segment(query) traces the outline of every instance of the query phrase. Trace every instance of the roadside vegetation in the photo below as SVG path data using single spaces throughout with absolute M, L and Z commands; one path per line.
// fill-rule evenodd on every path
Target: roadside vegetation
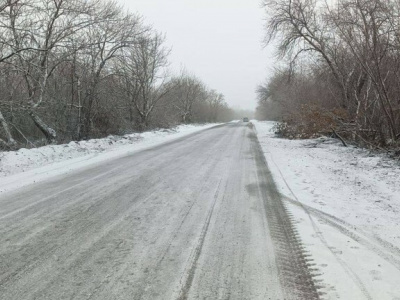
M 165 36 L 143 22 L 142 17 L 128 12 L 113 1 L 93 0 L 4 0 L 0 6 L 0 150 L 10 150 L 22 147 L 33 147 L 51 143 L 63 143 L 73 140 L 83 140 L 115 134 L 121 134 L 161 127 L 169 127 L 182 123 L 227 121 L 233 119 L 233 111 L 226 103 L 222 94 L 208 87 L 196 76 L 185 70 L 178 74 L 171 74 L 168 69 L 169 63 L 168 58 L 170 51 L 165 44 Z
M 389 149 L 400 154 L 400 3 L 394 0 L 337 0 L 333 1 L 317 0 L 265 0 L 264 5 L 268 18 L 266 25 L 266 44 L 276 45 L 277 53 L 282 62 L 275 70 L 273 76 L 257 88 L 258 98 L 257 118 L 282 121 L 277 129 L 284 136 L 291 138 L 307 138 L 327 134 L 341 138 L 344 144 L 351 142 L 364 147 L 373 148 Z

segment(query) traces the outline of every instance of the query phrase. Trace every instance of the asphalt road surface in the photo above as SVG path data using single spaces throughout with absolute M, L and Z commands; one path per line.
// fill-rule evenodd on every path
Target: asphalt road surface
M 209 129 L 157 147 L 27 187 L 0 197 L 0 299 L 108 299 L 291 299 L 319 299 L 318 290 L 314 283 L 309 258 L 305 254 L 265 163 L 253 127 L 247 123 L 231 123 Z

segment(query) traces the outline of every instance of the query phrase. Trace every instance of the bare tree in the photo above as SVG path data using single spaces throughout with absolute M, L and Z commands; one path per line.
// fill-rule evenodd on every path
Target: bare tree
M 315 0 L 267 0 L 263 2 L 265 6 L 270 12 L 270 16 L 267 25 L 267 35 L 266 42 L 268 43 L 275 38 L 279 39 L 279 53 L 281 56 L 288 55 L 291 57 L 291 64 L 294 64 L 299 57 L 303 54 L 310 53 L 316 53 L 329 67 L 332 75 L 337 86 L 341 91 L 341 107 L 347 107 L 350 100 L 349 97 L 348 85 L 353 72 L 351 69 L 355 67 L 346 60 L 346 54 L 343 50 L 341 41 L 337 40 L 335 35 L 335 31 L 330 27 L 330 23 L 326 20 L 323 1 Z
M 124 78 L 124 89 L 128 95 L 131 104 L 138 114 L 139 118 L 138 122 L 141 129 L 146 129 L 149 125 L 149 120 L 154 109 L 164 97 L 168 90 L 168 86 L 165 84 L 166 76 L 166 68 L 168 64 L 168 59 L 169 50 L 164 45 L 165 38 L 160 33 L 148 32 L 138 37 L 134 46 L 127 49 L 126 53 L 122 59 L 121 67 Z
M 189 75 L 186 71 L 182 71 L 179 77 L 173 78 L 169 83 L 169 91 L 170 97 L 174 97 L 173 105 L 179 113 L 181 122 L 186 123 L 191 121 L 193 113 L 193 105 L 197 102 L 202 101 L 206 101 L 207 97 L 207 92 L 205 87 L 203 83 L 197 78 L 193 75 Z
M 10 58 L 18 52 L 9 47 L 10 45 L 10 38 L 7 34 L 6 30 L 4 30 L 3 26 L 0 26 L 0 64 Z M 12 134 L 7 122 L 4 117 L 0 107 L 0 122 L 5 133 L 7 141 L 0 140 L 4 145 L 8 146 L 12 146 L 16 144 L 16 142 L 12 135 Z M 8 0 L 0 5 L 0 20 L 4 21 L 4 15 L 7 15 L 6 10 L 10 9 L 10 7 L 15 6 L 18 2 L 18 0 Z
M 8 18 L 9 23 L 8 28 L 11 32 L 13 37 L 13 43 L 12 47 L 17 54 L 18 59 L 13 62 L 20 71 L 25 80 L 27 94 L 26 107 L 28 113 L 34 123 L 44 135 L 49 142 L 54 142 L 56 139 L 56 131 L 52 128 L 39 116 L 38 111 L 41 106 L 47 101 L 46 92 L 49 79 L 57 67 L 71 55 L 71 47 L 69 47 L 72 36 L 89 25 L 92 21 L 90 13 L 97 2 L 90 2 L 77 0 L 73 1 L 60 0 L 56 1 L 48 0 L 26 0 L 10 7 Z
M 217 122 L 218 120 L 219 115 L 221 111 L 226 105 L 223 94 L 219 93 L 215 90 L 210 90 L 208 93 L 206 102 L 207 101 L 209 108 L 209 121 L 212 122 Z
M 342 119 L 343 113 L 337 119 L 338 123 L 346 133 L 351 132 L 351 137 L 359 142 L 371 141 L 381 145 L 396 144 L 400 137 L 399 128 L 400 123 L 399 106 L 399 56 L 400 52 L 398 31 L 400 27 L 398 2 L 393 0 L 342 0 L 333 2 L 318 0 L 268 0 L 264 2 L 270 13 L 267 25 L 267 42 L 275 39 L 279 39 L 279 53 L 290 58 L 289 70 L 293 68 L 293 62 L 299 61 L 300 56 L 304 57 L 301 64 L 320 76 L 315 77 L 316 86 L 323 84 L 322 79 L 327 82 L 325 91 L 319 89 L 324 98 L 333 97 L 339 91 L 340 107 L 348 112 L 346 120 Z M 329 106 L 328 102 L 324 102 L 321 108 Z M 306 55 L 316 52 L 317 56 Z M 296 94 L 295 98 L 300 99 Z
M 122 10 L 113 2 L 109 2 L 106 7 L 102 7 L 100 12 L 97 15 L 98 21 L 87 28 L 86 36 L 87 46 L 80 53 L 83 58 L 83 63 L 89 72 L 80 76 L 83 81 L 86 76 L 85 85 L 86 89 L 79 107 L 83 112 L 79 111 L 78 128 L 78 138 L 89 138 L 93 122 L 93 112 L 94 106 L 99 99 L 98 90 L 99 85 L 103 79 L 109 77 L 112 73 L 112 61 L 120 57 L 123 53 L 123 49 L 130 49 L 136 46 L 138 37 L 148 30 L 142 27 L 140 17 L 131 14 L 123 15 Z
M 206 101 L 209 92 L 195 75 L 182 74 L 170 82 L 167 70 L 169 49 L 164 46 L 165 38 L 150 27 L 143 25 L 141 17 L 126 12 L 113 1 L 103 0 L 4 0 L 0 6 L 0 127 L 1 143 L 10 148 L 16 141 L 32 146 L 75 139 L 84 139 L 157 126 L 169 126 L 180 122 L 205 121 L 215 114 L 221 119 L 229 115 L 230 110 L 224 101 Z
M 393 18 L 394 8 L 392 1 L 368 0 L 347 0 L 340 2 L 340 6 L 330 10 L 330 18 L 337 28 L 341 39 L 345 42 L 349 50 L 362 71 L 358 79 L 358 85 L 354 94 L 357 105 L 356 114 L 356 122 L 358 130 L 362 130 L 366 126 L 371 126 L 373 121 L 369 118 L 371 109 L 376 109 L 378 105 L 386 124 L 391 141 L 397 140 L 399 134 L 397 106 L 398 102 L 393 97 L 392 89 L 393 79 L 399 76 L 398 70 L 400 66 L 397 58 L 399 54 L 399 46 L 396 33 L 399 27 L 399 22 L 397 17 Z M 385 132 L 380 131 L 380 135 L 384 142 L 385 139 Z M 364 83 L 366 88 L 363 93 Z

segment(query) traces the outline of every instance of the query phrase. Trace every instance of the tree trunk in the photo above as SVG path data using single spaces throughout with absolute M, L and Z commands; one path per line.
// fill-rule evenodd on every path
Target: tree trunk
M 83 120 L 79 129 L 80 129 L 79 132 L 78 140 L 84 139 L 86 140 L 90 138 L 92 126 L 91 117 L 91 112 L 87 110 L 85 110 L 84 109 Z
M 0 123 L 1 123 L 6 135 L 7 141 L 7 145 L 15 145 L 16 143 L 16 142 L 13 138 L 10 130 L 6 121 L 3 116 L 1 110 L 0 112 Z
M 140 116 L 139 129 L 141 131 L 145 131 L 148 127 L 148 115 L 141 113 L 140 112 Z
M 50 127 L 37 115 L 31 110 L 29 113 L 29 114 L 31 118 L 35 124 L 45 136 L 48 142 L 51 143 L 55 143 L 56 141 L 56 131 Z

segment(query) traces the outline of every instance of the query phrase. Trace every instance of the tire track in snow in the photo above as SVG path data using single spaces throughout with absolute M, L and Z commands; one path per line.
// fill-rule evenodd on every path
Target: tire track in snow
M 332 249 L 332 248 L 328 243 L 315 221 L 311 215 L 310 211 L 300 201 L 295 194 L 289 185 L 280 169 L 278 165 L 274 160 L 271 153 L 269 153 L 270 159 L 273 163 L 277 169 L 282 179 L 292 195 L 296 201 L 293 200 L 299 207 L 303 209 L 308 216 L 311 223 L 314 231 L 316 235 L 324 245 L 335 258 L 338 263 L 340 264 L 343 269 L 349 276 L 368 300 L 373 300 L 366 287 L 357 274 L 347 265 L 345 261 L 338 256 Z
M 188 295 L 193 281 L 197 265 L 198 260 L 200 256 L 203 247 L 210 223 L 219 194 L 221 183 L 221 179 L 215 193 L 213 202 L 210 208 L 208 213 L 201 233 L 196 247 L 193 252 L 191 256 L 191 261 L 189 264 L 188 271 L 184 273 L 186 278 L 185 277 L 184 282 L 181 287 L 179 293 L 177 300 L 184 300 L 188 299 Z
M 297 201 L 287 197 L 283 196 L 284 199 L 292 204 L 307 210 L 310 214 L 321 219 L 329 225 L 335 228 L 345 235 L 359 243 L 380 256 L 380 257 L 384 259 L 400 270 L 400 250 L 392 244 L 374 236 L 371 236 L 365 233 L 360 234 L 362 230 L 354 227 L 354 226 L 344 221 L 317 209 L 300 203 Z
M 312 260 L 305 250 L 302 244 L 297 231 L 293 225 L 293 220 L 286 207 L 276 186 L 271 173 L 267 165 L 266 159 L 254 130 L 249 136 L 253 141 L 252 148 L 253 154 L 257 162 L 258 170 L 258 182 L 266 182 L 263 186 L 258 186 L 258 192 L 264 200 L 264 204 L 272 240 L 274 243 L 277 260 L 277 264 L 280 272 L 280 279 L 284 288 L 285 299 L 312 300 L 319 300 L 321 294 L 319 290 L 321 287 L 316 284 L 315 277 L 318 276 L 313 268 Z

